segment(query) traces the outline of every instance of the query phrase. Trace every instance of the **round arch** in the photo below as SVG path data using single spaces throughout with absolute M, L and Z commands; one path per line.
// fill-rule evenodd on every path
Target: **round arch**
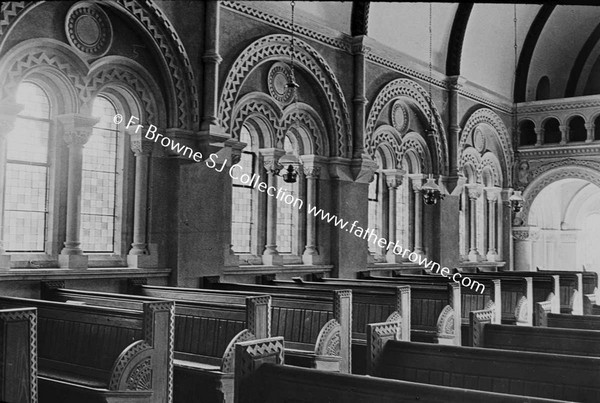
M 331 68 L 319 53 L 307 43 L 301 40 L 297 40 L 294 56 L 296 60 L 297 67 L 307 73 L 319 84 L 321 91 L 326 98 L 330 110 L 332 123 L 335 133 L 329 140 L 331 145 L 330 156 L 351 157 L 352 149 L 349 113 L 343 92 Z M 226 131 L 232 127 L 233 109 L 238 100 L 240 90 L 251 72 L 260 65 L 270 61 L 279 60 L 288 60 L 291 55 L 291 49 L 288 35 L 275 34 L 263 37 L 250 44 L 236 59 L 228 74 L 220 97 L 218 109 L 218 119 L 221 125 Z

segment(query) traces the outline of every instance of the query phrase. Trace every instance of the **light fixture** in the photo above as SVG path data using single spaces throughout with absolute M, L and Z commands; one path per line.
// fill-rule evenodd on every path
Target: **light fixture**
M 300 85 L 296 82 L 295 75 L 295 28 L 294 24 L 295 8 L 295 1 L 290 1 L 291 9 L 291 29 L 290 42 L 291 46 L 290 59 L 290 76 L 286 86 L 288 88 L 294 93 L 294 110 L 296 118 L 296 126 L 299 127 L 298 89 Z M 279 163 L 283 168 L 284 173 L 277 172 L 277 174 L 281 176 L 286 183 L 296 183 L 298 172 L 301 163 L 298 157 L 291 152 L 288 152 L 279 159 Z
M 425 204 L 432 205 L 436 204 L 438 200 L 442 200 L 445 196 L 441 191 L 439 186 L 435 182 L 433 178 L 433 174 L 429 174 L 428 178 L 425 184 L 421 187 L 421 191 L 423 198 Z
M 284 173 L 280 174 L 280 175 L 286 183 L 295 183 L 297 178 L 298 172 L 301 162 L 295 154 L 288 152 L 283 156 L 279 159 L 279 163 L 283 168 Z
M 522 209 L 524 201 L 524 200 L 521 194 L 521 191 L 517 190 L 516 189 L 510 197 L 509 200 L 513 212 L 515 213 L 519 213 Z
M 426 131 L 428 136 L 434 136 L 435 132 L 433 120 L 433 111 L 432 88 L 432 5 L 430 2 L 429 7 L 429 84 L 428 82 L 430 109 L 429 126 Z M 423 196 L 424 203 L 430 205 L 437 204 L 438 200 L 442 200 L 445 196 L 441 191 L 439 186 L 435 182 L 433 178 L 433 174 L 430 173 L 426 182 L 421 188 L 421 192 Z

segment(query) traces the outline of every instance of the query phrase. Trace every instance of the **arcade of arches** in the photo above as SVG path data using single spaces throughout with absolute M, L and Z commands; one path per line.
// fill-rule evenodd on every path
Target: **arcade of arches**
M 319 271 L 335 277 L 355 278 L 358 271 L 416 267 L 413 263 L 307 212 L 310 205 L 364 227 L 444 266 L 517 270 L 600 270 L 600 150 L 600 44 L 597 25 L 600 7 L 571 5 L 433 3 L 349 2 L 296 2 L 294 48 L 290 42 L 290 3 L 263 1 L 114 1 L 2 2 L 0 20 L 0 292 L 10 295 L 38 296 L 40 279 L 68 279 L 71 285 L 116 291 L 124 278 L 143 277 L 152 283 L 196 287 L 204 277 L 253 282 L 260 274 L 288 278 Z M 139 118 L 141 126 L 155 125 L 162 134 L 203 154 L 201 163 L 144 138 L 143 131 L 125 125 L 131 115 Z M 249 176 L 305 201 L 300 210 L 226 173 L 234 163 Z M 445 197 L 432 205 L 423 202 L 422 187 L 431 177 Z M 285 182 L 282 157 L 297 162 L 294 183 Z M 510 198 L 516 190 L 523 193 L 523 210 L 514 213 Z M 212 153 L 220 166 L 210 169 L 205 162 Z M 514 55 L 515 30 L 518 53 L 516 75 Z

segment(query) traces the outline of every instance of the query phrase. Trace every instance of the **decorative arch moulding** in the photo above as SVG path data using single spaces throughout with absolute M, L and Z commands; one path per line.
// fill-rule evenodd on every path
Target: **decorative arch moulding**
M 444 175 L 448 173 L 448 152 L 447 137 L 442 119 L 434 104 L 430 102 L 429 94 L 422 86 L 410 79 L 397 79 L 388 83 L 378 94 L 373 102 L 367 118 L 365 133 L 365 148 L 370 155 L 374 155 L 377 144 L 374 134 L 378 128 L 377 123 L 381 120 L 388 121 L 387 117 L 382 116 L 382 112 L 385 107 L 401 97 L 406 97 L 414 101 L 418 107 L 420 113 L 424 115 L 428 122 L 433 121 L 435 131 L 433 136 L 434 150 L 431 150 L 435 157 L 435 164 L 431 166 L 435 174 L 436 173 Z
M 103 7 L 111 7 L 136 21 L 156 47 L 157 51 L 161 54 L 163 64 L 169 73 L 164 75 L 169 83 L 169 96 L 172 101 L 169 111 L 169 125 L 192 129 L 199 124 L 198 93 L 193 70 L 184 46 L 173 26 L 159 7 L 151 0 L 142 1 L 134 0 L 117 0 L 110 2 L 92 3 L 99 4 Z M 0 51 L 2 51 L 7 37 L 15 23 L 25 16 L 27 12 L 43 2 L 30 2 L 3 2 L 0 11 Z
M 527 225 L 529 212 L 531 205 L 540 192 L 549 185 L 557 181 L 564 179 L 581 179 L 600 187 L 600 162 L 574 160 L 558 161 L 548 164 L 536 170 L 539 173 L 532 179 L 523 192 L 523 197 L 524 201 L 522 210 L 519 214 L 522 221 L 522 225 Z
M 351 127 L 348 107 L 341 87 L 333 71 L 324 59 L 312 46 L 301 40 L 297 40 L 295 55 L 297 68 L 302 70 L 317 82 L 327 101 L 330 114 L 327 119 L 334 129 L 335 133 L 330 140 L 330 155 L 335 156 L 347 157 L 352 155 Z M 240 91 L 251 72 L 262 64 L 271 61 L 289 60 L 291 53 L 288 35 L 277 34 L 262 37 L 251 44 L 238 56 L 225 79 L 218 106 L 218 120 L 225 131 L 230 130 L 235 123 L 234 109 L 239 102 Z

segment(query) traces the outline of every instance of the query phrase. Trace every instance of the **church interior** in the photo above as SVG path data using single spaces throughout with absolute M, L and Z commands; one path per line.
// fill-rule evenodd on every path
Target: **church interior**
M 11 403 L 145 402 L 149 403 L 470 402 L 600 402 L 600 7 L 582 2 L 493 4 L 465 2 L 86 0 L 82 1 L 2 1 L 0 13 L 0 401 Z

